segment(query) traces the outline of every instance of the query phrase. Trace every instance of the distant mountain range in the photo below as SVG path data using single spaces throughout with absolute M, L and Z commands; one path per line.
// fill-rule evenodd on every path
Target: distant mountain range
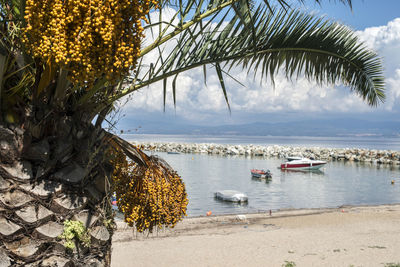
M 385 121 L 373 122 L 365 120 L 341 119 L 337 119 L 323 120 L 319 119 L 317 120 L 310 120 L 273 123 L 263 122 L 235 125 L 207 126 L 189 125 L 181 123 L 149 123 L 143 122 L 139 128 L 134 130 L 129 131 L 133 133 L 144 134 L 177 134 L 200 135 L 236 135 L 259 136 L 265 136 L 269 135 L 274 136 L 378 136 L 395 137 L 400 136 L 400 122 L 394 121 Z M 126 130 L 130 127 L 124 127 Z

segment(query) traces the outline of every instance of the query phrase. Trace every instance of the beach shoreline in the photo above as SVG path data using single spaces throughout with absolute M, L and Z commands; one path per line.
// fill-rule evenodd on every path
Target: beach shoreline
M 400 204 L 372 206 L 343 206 L 336 208 L 300 209 L 280 210 L 264 213 L 260 213 L 186 218 L 173 229 L 160 230 L 147 236 L 135 233 L 122 222 L 117 222 L 117 230 L 114 235 L 113 243 L 112 266 L 134 266 L 123 264 L 131 261 L 136 266 L 280 266 L 287 261 L 292 261 L 298 266 L 383 266 L 387 263 L 400 263 L 400 256 L 397 250 L 400 237 Z

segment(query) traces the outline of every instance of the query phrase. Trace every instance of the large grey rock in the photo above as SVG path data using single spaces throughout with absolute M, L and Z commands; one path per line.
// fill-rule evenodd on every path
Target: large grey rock
M 19 210 L 15 212 L 17 216 L 27 223 L 33 223 L 46 218 L 52 215 L 54 213 L 43 206 L 39 204 L 38 204 L 37 208 L 33 205 L 22 208 Z
M 23 158 L 36 161 L 40 161 L 44 162 L 48 160 L 50 151 L 50 146 L 47 140 L 45 139 L 40 142 L 31 144 L 29 148 L 22 154 Z
M 32 167 L 31 163 L 27 161 L 18 161 L 12 166 L 2 166 L 2 168 L 6 173 L 6 175 L 10 176 L 16 179 L 24 181 L 27 181 L 33 178 Z
M 15 160 L 18 156 L 19 152 L 18 150 L 19 148 L 17 139 L 15 138 L 15 134 L 9 129 L 0 126 L 0 162 L 7 163 L 11 163 L 15 161 Z
M 7 236 L 7 237 L 15 233 L 22 228 L 18 225 L 10 221 L 3 217 L 0 217 L 0 232 L 3 236 Z
M 41 197 L 47 197 L 53 194 L 56 194 L 62 191 L 62 186 L 59 182 L 53 181 L 44 181 L 44 180 L 37 184 L 24 184 L 20 185 L 21 188 L 25 190 Z
M 254 155 L 257 156 L 263 156 L 264 154 L 263 150 L 261 149 L 257 149 L 254 151 Z
M 211 154 L 220 154 L 220 151 L 218 149 L 214 148 L 211 152 Z
M 85 169 L 81 167 L 77 164 L 73 163 L 57 172 L 54 176 L 57 179 L 68 183 L 75 184 L 80 182 L 85 178 L 86 174 Z
M 64 227 L 56 222 L 50 221 L 48 223 L 37 228 L 36 227 L 36 232 L 37 232 L 42 236 L 49 238 L 55 238 L 62 234 L 63 232 Z
M 228 154 L 233 155 L 238 155 L 239 153 L 239 151 L 235 148 L 231 148 L 228 150 Z
M 19 190 L 15 190 L 11 192 L 9 192 L 11 191 L 0 194 L 0 200 L 3 204 L 12 208 L 16 208 L 21 206 L 33 200 L 33 198 L 27 194 Z

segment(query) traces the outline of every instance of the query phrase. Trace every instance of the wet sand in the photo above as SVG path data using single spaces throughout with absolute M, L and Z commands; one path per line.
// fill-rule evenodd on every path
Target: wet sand
M 399 247 L 400 243 L 400 205 L 382 205 L 363 207 L 342 207 L 335 209 L 317 209 L 285 210 L 264 214 L 254 214 L 187 218 L 174 229 L 162 230 L 149 235 L 137 234 L 120 222 L 113 239 L 112 267 L 123 266 L 281 266 L 287 261 L 293 262 L 298 266 L 383 266 L 388 263 L 400 263 Z

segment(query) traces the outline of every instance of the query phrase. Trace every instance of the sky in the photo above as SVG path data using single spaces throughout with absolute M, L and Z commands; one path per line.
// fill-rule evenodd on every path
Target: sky
M 139 127 L 144 127 L 148 124 L 167 124 L 172 123 L 198 125 L 209 125 L 242 124 L 254 122 L 264 122 L 297 121 L 307 119 L 335 119 L 346 118 L 363 119 L 371 121 L 400 121 L 400 0 L 353 0 L 353 10 L 337 1 L 322 1 L 322 5 L 316 5 L 315 1 L 307 0 L 301 8 L 310 12 L 316 13 L 340 22 L 355 30 L 360 39 L 370 48 L 378 53 L 383 59 L 386 88 L 386 99 L 384 103 L 374 108 L 367 105 L 356 95 L 351 93 L 349 89 L 342 86 L 319 86 L 301 77 L 294 81 L 289 81 L 280 74 L 275 77 L 275 86 L 267 82 L 263 82 L 247 75 L 247 71 L 238 68 L 233 70 L 229 73 L 246 86 L 244 87 L 226 76 L 225 81 L 231 108 L 229 113 L 216 73 L 210 69 L 207 73 L 207 84 L 203 83 L 203 69 L 195 69 L 178 76 L 177 83 L 177 103 L 174 109 L 171 89 L 167 94 L 167 103 L 165 113 L 163 109 L 163 87 L 161 82 L 132 94 L 129 101 L 123 105 L 121 112 L 122 116 L 117 126 L 121 129 L 130 130 Z

